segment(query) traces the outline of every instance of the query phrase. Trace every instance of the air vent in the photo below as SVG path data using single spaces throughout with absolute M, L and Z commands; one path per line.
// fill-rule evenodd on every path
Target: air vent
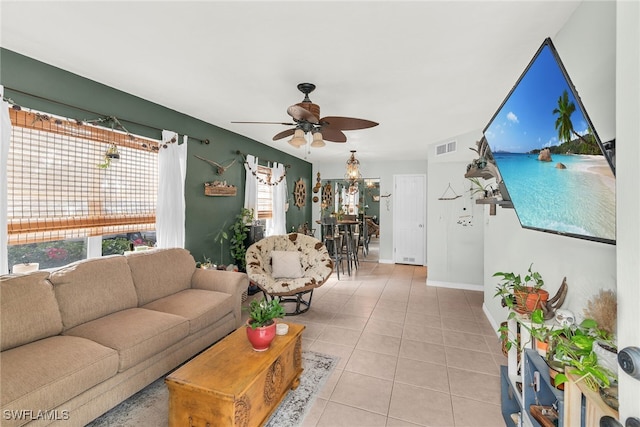
M 436 156 L 438 156 L 453 152 L 455 152 L 457 147 L 457 143 L 456 141 L 452 141 L 447 143 L 441 144 L 436 146 L 436 153 L 435 151 Z
M 415 261 L 415 257 L 403 257 L 403 262 L 412 263 L 416 262 Z

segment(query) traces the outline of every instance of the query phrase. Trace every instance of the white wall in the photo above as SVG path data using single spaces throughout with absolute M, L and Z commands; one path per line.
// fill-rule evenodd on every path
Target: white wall
M 393 263 L 393 176 L 403 174 L 427 174 L 427 161 L 411 161 L 367 162 L 361 160 L 361 171 L 363 178 L 380 178 L 380 195 L 392 194 L 390 198 L 380 198 L 380 251 L 379 258 L 381 263 Z M 313 178 L 317 177 L 317 172 L 320 172 L 322 180 L 329 179 L 333 180 L 344 179 L 345 167 L 349 154 L 345 152 L 344 161 L 339 162 L 313 163 Z M 320 204 L 314 202 L 313 223 L 320 218 Z M 427 241 L 429 232 L 427 228 Z
M 566 276 L 569 286 L 569 293 L 564 307 L 574 311 L 576 315 L 582 315 L 582 309 L 588 299 L 602 288 L 616 288 L 616 246 L 534 231 L 522 229 L 514 211 L 505 211 L 494 217 L 485 216 L 485 306 L 493 320 L 498 323 L 506 318 L 506 312 L 493 297 L 496 281 L 491 275 L 497 271 L 507 271 L 524 272 L 532 261 L 545 280 L 546 287 L 553 295 L 561 284 L 562 278 Z M 612 138 L 615 134 L 615 64 L 615 32 L 615 2 L 583 2 L 563 28 L 552 39 L 560 57 L 579 94 L 596 130 L 602 138 Z
M 638 165 L 640 165 L 640 85 L 640 3 L 636 1 L 622 1 L 617 3 L 616 74 L 616 122 L 617 164 L 617 224 L 618 230 L 617 243 L 618 343 L 620 349 L 630 345 L 640 347 L 640 255 L 640 182 Z M 640 417 L 640 382 L 619 370 L 619 388 L 621 421 L 632 416 Z
M 428 271 L 427 284 L 431 286 L 442 286 L 481 290 L 483 282 L 484 260 L 483 234 L 484 206 L 475 204 L 475 198 L 470 191 L 470 181 L 464 177 L 466 166 L 478 155 L 468 148 L 477 148 L 476 143 L 482 136 L 481 129 L 432 144 L 428 148 L 427 234 L 427 261 Z M 454 140 L 457 142 L 457 152 L 435 156 L 435 146 Z M 442 198 L 449 198 L 453 193 L 463 196 L 453 200 L 438 200 Z M 458 221 L 468 221 L 466 227 Z M 450 184 L 453 191 L 447 189 Z
M 485 309 L 492 321 L 499 322 L 505 317 L 505 312 L 493 297 L 495 280 L 491 276 L 494 271 L 525 271 L 531 261 L 542 274 L 551 293 L 557 289 L 563 277 L 567 276 L 569 292 L 564 308 L 569 308 L 581 316 L 585 302 L 601 288 L 615 289 L 618 296 L 618 344 L 620 348 L 627 346 L 640 346 L 640 321 L 638 315 L 640 300 L 640 193 L 638 166 L 640 162 L 640 84 L 640 5 L 637 1 L 595 2 L 586 1 L 581 4 L 559 33 L 552 39 L 602 141 L 616 138 L 617 150 L 617 174 L 616 178 L 617 204 L 617 245 L 608 245 L 522 229 L 514 213 L 500 213 L 494 217 L 485 216 Z M 640 382 L 619 371 L 620 419 L 623 423 L 630 416 L 640 417 Z

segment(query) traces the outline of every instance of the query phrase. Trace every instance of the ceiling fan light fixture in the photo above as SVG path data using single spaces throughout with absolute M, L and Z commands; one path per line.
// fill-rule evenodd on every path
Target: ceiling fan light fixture
M 311 147 L 323 147 L 327 144 L 323 141 L 323 138 L 321 132 L 317 132 L 313 133 L 313 139 L 311 145 Z
M 307 142 L 304 136 L 304 131 L 301 129 L 296 129 L 294 133 L 294 135 L 291 140 L 288 141 L 291 145 L 297 148 L 298 148 L 306 144 Z

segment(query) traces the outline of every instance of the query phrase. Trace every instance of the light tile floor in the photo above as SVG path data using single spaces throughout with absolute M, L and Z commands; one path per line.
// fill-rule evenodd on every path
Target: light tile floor
M 482 292 L 426 287 L 427 268 L 422 267 L 361 262 L 358 270 L 350 276 L 342 275 L 339 281 L 335 274 L 321 287 L 314 291 L 311 309 L 305 314 L 289 317 L 284 320 L 307 325 L 303 335 L 303 348 L 339 356 L 340 362 L 320 393 L 305 421 L 304 426 L 439 426 L 492 426 L 504 426 L 500 410 L 500 387 L 499 364 L 507 364 L 496 335 L 482 310 Z

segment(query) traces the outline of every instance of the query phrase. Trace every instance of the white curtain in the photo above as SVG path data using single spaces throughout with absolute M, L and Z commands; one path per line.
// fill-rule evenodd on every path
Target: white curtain
M 9 150 L 11 131 L 11 123 L 9 113 L 9 104 L 3 100 L 4 92 L 4 88 L 0 84 L 0 179 L 0 275 L 8 273 L 8 255 L 7 246 L 8 242 L 7 227 L 7 217 L 8 213 L 7 208 L 8 199 L 7 186 L 7 159 Z
M 157 247 L 164 248 L 179 247 L 184 249 L 185 237 L 185 198 L 184 191 L 186 172 L 187 136 L 184 136 L 183 144 L 178 144 L 178 134 L 172 131 L 162 130 L 162 142 L 167 148 L 160 148 L 158 158 L 158 172 L 159 176 L 156 219 L 156 229 Z
M 284 165 L 276 163 L 272 169 L 272 182 L 278 183 L 272 187 L 273 191 L 272 196 L 272 218 L 266 222 L 266 229 L 265 233 L 267 236 L 276 235 L 281 235 L 286 234 L 286 218 L 285 205 L 287 201 L 287 184 L 285 174 L 286 173 Z M 282 181 L 278 182 L 282 176 Z
M 257 216 L 258 200 L 258 184 L 257 177 L 252 172 L 258 170 L 258 158 L 248 154 L 246 157 L 245 168 L 246 174 L 245 193 L 244 208 L 254 210 L 254 215 Z

